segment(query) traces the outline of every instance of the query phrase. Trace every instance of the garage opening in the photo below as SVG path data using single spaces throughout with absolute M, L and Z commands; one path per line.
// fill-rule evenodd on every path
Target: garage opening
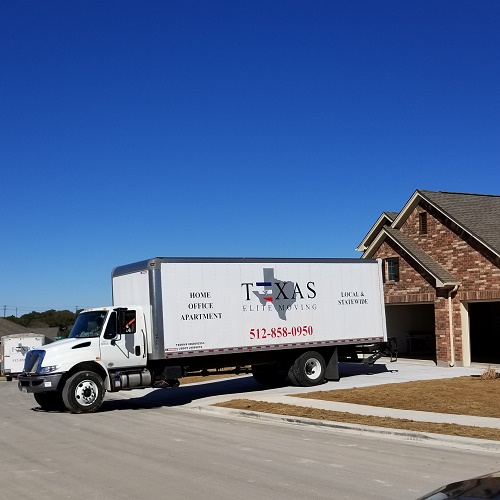
M 500 302 L 479 302 L 475 303 L 469 303 L 468 307 L 469 311 L 470 346 L 471 352 L 471 362 L 496 364 L 500 363 Z
M 386 305 L 386 316 L 388 337 L 396 337 L 398 344 L 398 354 L 404 357 L 410 357 L 420 359 L 435 359 L 436 353 L 435 325 L 434 304 L 407 304 L 403 305 Z

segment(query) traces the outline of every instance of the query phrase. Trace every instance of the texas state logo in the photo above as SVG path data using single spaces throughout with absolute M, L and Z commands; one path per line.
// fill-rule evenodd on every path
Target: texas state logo
M 243 309 L 244 312 L 268 311 L 275 311 L 282 320 L 286 320 L 287 311 L 294 309 L 305 309 L 302 304 L 299 308 L 297 302 L 308 299 L 314 299 L 316 296 L 315 284 L 312 280 L 302 285 L 297 282 L 288 280 L 283 280 L 276 277 L 274 268 L 263 268 L 263 279 L 260 281 L 242 283 L 243 297 L 244 304 Z M 310 305 L 309 308 L 316 308 Z

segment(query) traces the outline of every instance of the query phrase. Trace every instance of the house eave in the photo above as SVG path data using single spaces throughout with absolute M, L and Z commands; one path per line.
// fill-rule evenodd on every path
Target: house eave
M 461 284 L 461 282 L 455 280 L 443 279 L 443 277 L 450 274 L 444 268 L 441 277 L 409 248 L 403 245 L 399 240 L 388 232 L 394 228 L 388 230 L 382 229 L 380 233 L 363 255 L 362 258 L 372 258 L 375 252 L 387 237 L 394 243 L 429 274 L 435 281 L 435 288 L 450 289 Z M 443 267 L 435 262 L 432 267 Z
M 355 250 L 360 252 L 364 252 L 371 244 L 376 237 L 376 236 L 381 230 L 385 226 L 384 222 L 387 221 L 390 225 L 394 221 L 388 216 L 386 212 L 383 212 L 379 217 L 372 227 Z

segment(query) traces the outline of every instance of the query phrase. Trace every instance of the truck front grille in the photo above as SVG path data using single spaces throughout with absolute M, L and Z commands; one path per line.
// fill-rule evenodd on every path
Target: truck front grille
M 36 350 L 31 350 L 27 352 L 25 359 L 24 370 L 25 373 L 36 373 L 38 368 L 41 364 L 45 355 L 45 350 L 38 350 L 34 349 Z

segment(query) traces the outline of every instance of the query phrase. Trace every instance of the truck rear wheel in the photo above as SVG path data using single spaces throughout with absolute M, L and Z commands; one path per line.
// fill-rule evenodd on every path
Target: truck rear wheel
M 308 351 L 299 356 L 291 367 L 289 375 L 290 380 L 299 386 L 307 387 L 321 384 L 324 382 L 326 373 L 326 364 L 322 355 L 315 351 Z
M 82 371 L 75 374 L 67 380 L 63 388 L 62 397 L 66 408 L 73 413 L 90 413 L 94 412 L 101 406 L 104 395 L 104 386 L 102 378 L 92 371 Z
M 294 372 L 294 367 L 295 363 L 293 363 L 290 367 L 289 371 L 288 372 L 288 380 L 292 385 L 297 386 L 301 386 L 295 377 Z
M 66 408 L 64 403 L 60 392 L 52 391 L 51 392 L 33 393 L 35 400 L 43 411 L 64 411 Z

